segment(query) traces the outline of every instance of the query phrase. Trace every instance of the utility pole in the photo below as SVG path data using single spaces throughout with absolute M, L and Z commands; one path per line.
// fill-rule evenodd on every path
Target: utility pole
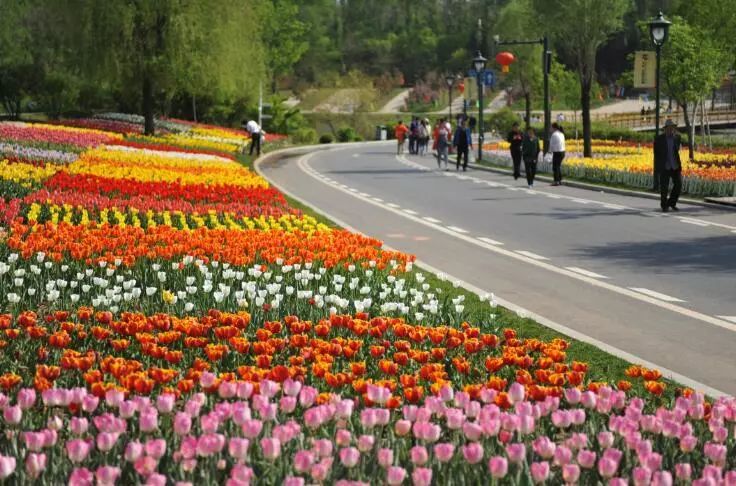
M 262 127 L 262 123 L 263 101 L 263 92 L 262 81 L 260 81 L 259 84 L 259 93 L 258 114 L 258 124 L 261 128 Z

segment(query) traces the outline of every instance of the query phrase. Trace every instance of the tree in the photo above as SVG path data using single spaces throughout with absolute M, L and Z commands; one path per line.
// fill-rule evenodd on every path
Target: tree
M 525 101 L 525 118 L 527 127 L 529 126 L 533 99 L 541 99 L 542 83 L 542 47 L 538 45 L 524 45 L 513 48 L 517 61 L 511 65 L 509 77 L 517 86 Z M 530 27 L 529 19 L 534 17 L 531 0 L 511 0 L 500 12 L 497 24 L 496 30 L 503 39 L 515 39 L 520 32 L 528 39 L 540 37 L 539 32 Z
M 670 29 L 669 38 L 663 49 L 661 66 L 665 92 L 681 106 L 685 118 L 690 158 L 694 158 L 694 118 L 698 103 L 710 94 L 712 90 L 718 87 L 729 66 L 727 61 L 728 53 L 723 46 L 715 43 L 708 34 L 701 29 L 689 25 L 684 19 L 675 18 Z
M 307 50 L 309 46 L 306 40 L 307 24 L 300 20 L 299 6 L 288 0 L 262 1 L 262 7 L 259 13 L 262 23 L 262 38 L 266 51 L 266 64 L 271 83 L 271 93 L 276 93 L 278 77 L 290 73 L 294 66 L 301 58 Z
M 592 139 L 590 109 L 591 91 L 594 82 L 597 50 L 609 37 L 623 27 L 623 17 L 631 5 L 630 0 L 532 0 L 535 12 L 548 26 L 554 42 L 566 59 L 577 71 L 580 82 L 580 98 L 583 123 L 584 157 L 592 157 Z
M 146 134 L 153 134 L 155 130 L 154 119 L 157 99 L 173 96 L 177 91 L 188 90 L 193 94 L 200 92 L 217 93 L 222 96 L 254 91 L 263 70 L 263 61 L 257 19 L 254 9 L 256 0 L 220 0 L 215 9 L 207 0 L 132 0 L 125 2 L 100 2 L 96 0 L 69 0 L 62 3 L 60 15 L 66 15 L 70 33 L 68 41 L 77 45 L 85 74 L 124 91 L 133 85 L 138 87 Z

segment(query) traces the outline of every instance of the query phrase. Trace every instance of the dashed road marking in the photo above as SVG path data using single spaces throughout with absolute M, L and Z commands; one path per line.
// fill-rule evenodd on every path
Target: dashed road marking
M 654 291 L 649 289 L 643 288 L 638 288 L 630 287 L 630 290 L 632 290 L 649 296 L 666 302 L 686 302 L 684 300 Z
M 736 323 L 736 316 L 726 316 L 720 315 L 722 316 L 717 316 L 718 318 L 726 320 L 731 322 Z
M 452 231 L 463 234 L 468 233 L 468 231 L 458 227 L 454 226 L 448 226 L 447 228 Z
M 423 219 L 431 223 L 437 224 L 441 223 L 441 221 L 437 219 L 430 217 L 424 217 Z
M 399 208 L 400 206 L 398 204 L 392 203 L 387 203 L 387 206 L 394 208 Z
M 685 219 L 679 219 L 680 222 L 694 225 L 703 227 L 707 226 L 711 226 L 710 225 L 709 223 L 697 220 Z
M 591 201 L 587 200 L 578 198 L 574 198 L 570 201 L 582 204 L 588 204 L 593 201 Z
M 564 267 L 568 270 L 587 276 L 593 278 L 607 279 L 608 277 L 605 276 L 594 272 L 590 271 L 577 267 Z
M 381 203 L 385 202 L 382 199 L 376 197 L 372 198 L 372 199 L 377 202 Z
M 492 245 L 501 246 L 503 245 L 503 243 L 486 237 L 478 237 L 477 239 L 481 241 Z
M 416 211 L 409 209 L 404 209 L 403 211 L 409 214 L 413 215 L 417 215 L 418 213 Z
M 554 199 L 561 199 L 562 197 L 558 195 L 550 194 L 544 194 L 548 197 Z
M 364 193 L 365 192 L 360 192 L 359 194 L 364 197 L 370 197 L 370 194 Z
M 549 260 L 549 258 L 545 257 L 529 251 L 523 250 L 516 250 L 516 253 L 520 254 L 529 258 L 542 261 L 547 260 Z

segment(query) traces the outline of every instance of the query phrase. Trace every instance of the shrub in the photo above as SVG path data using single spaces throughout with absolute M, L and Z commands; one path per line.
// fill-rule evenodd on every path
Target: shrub
M 349 142 L 355 139 L 357 135 L 355 131 L 352 127 L 345 127 L 338 130 L 337 135 L 337 140 L 342 143 Z
M 504 108 L 490 115 L 485 121 L 485 126 L 483 127 L 487 130 L 492 129 L 503 133 L 509 130 L 515 121 L 521 123 L 521 118 L 509 108 Z
M 291 137 L 294 143 L 301 144 L 313 144 L 318 138 L 316 130 L 309 128 L 301 128 L 292 133 Z
M 319 137 L 319 143 L 322 144 L 328 144 L 333 142 L 334 140 L 333 136 L 330 134 L 324 134 Z

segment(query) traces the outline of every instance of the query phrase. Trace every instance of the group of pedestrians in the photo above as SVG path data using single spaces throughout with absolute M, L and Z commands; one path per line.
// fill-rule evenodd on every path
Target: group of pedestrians
M 528 126 L 525 133 L 521 131 L 518 123 L 514 123 L 507 137 L 507 141 L 510 145 L 510 149 L 513 165 L 513 175 L 515 180 L 521 176 L 521 164 L 523 160 L 528 187 L 533 189 L 540 152 L 540 141 L 533 126 Z M 562 182 L 562 175 L 561 168 L 566 149 L 564 132 L 559 123 L 553 123 L 548 150 L 552 154 L 553 176 L 553 186 L 559 186 Z
M 449 170 L 449 156 L 451 151 L 455 152 L 457 157 L 456 164 L 456 171 L 462 166 L 463 171 L 467 170 L 469 155 L 472 149 L 472 131 L 467 125 L 465 118 L 461 118 L 454 132 L 449 121 L 442 117 L 431 129 L 429 120 L 414 118 L 408 127 L 400 119 L 394 130 L 394 135 L 397 141 L 397 154 L 403 154 L 407 139 L 409 143 L 409 153 L 422 156 L 427 153 L 430 137 L 433 141 L 432 149 L 436 155 L 438 168 Z

